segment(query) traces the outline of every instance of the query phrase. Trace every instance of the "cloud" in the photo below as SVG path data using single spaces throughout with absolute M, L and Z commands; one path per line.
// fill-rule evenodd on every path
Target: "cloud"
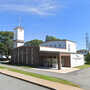
M 16 11 L 20 12 L 31 13 L 41 15 L 51 15 L 55 14 L 55 13 L 59 7 L 59 5 L 58 0 L 8 0 L 6 1 L 0 1 L 0 12 L 1 10 L 4 11 Z M 61 6 L 60 8 L 62 8 Z

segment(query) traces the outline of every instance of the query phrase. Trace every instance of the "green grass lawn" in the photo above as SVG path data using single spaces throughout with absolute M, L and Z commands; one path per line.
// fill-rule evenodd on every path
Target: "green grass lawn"
M 9 65 L 18 66 L 24 68 L 36 68 L 32 66 L 22 65 L 11 64 L 7 64 L 5 65 Z
M 30 66 L 26 66 L 22 65 L 24 66 L 20 66 L 18 67 L 27 68 L 34 68 Z M 15 65 L 14 64 L 14 66 L 15 66 Z
M 81 66 L 76 67 L 76 68 L 81 69 L 90 68 L 90 64 L 86 64 Z
M 44 75 L 42 75 L 34 73 L 28 72 L 21 70 L 11 68 L 3 67 L 5 66 L 0 66 L 0 69 L 7 69 L 7 70 L 15 72 L 26 75 L 38 78 L 50 81 L 64 84 L 69 85 L 76 87 L 80 87 L 80 86 L 73 83 L 69 81 L 58 78 L 48 76 Z

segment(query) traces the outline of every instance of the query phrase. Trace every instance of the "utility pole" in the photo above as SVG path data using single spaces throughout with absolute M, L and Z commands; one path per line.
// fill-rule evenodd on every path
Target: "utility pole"
M 89 37 L 87 32 L 86 34 L 86 38 L 85 36 L 86 42 L 86 50 L 89 50 Z

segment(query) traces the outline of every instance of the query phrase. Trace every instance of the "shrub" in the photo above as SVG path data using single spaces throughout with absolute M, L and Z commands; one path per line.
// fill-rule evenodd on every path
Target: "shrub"
M 85 57 L 86 64 L 90 64 L 90 54 L 88 53 Z

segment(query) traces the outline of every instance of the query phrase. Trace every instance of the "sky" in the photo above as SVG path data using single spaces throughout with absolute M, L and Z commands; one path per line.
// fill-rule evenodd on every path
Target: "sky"
M 25 36 L 25 41 L 36 39 L 38 39 L 45 40 L 45 36 L 48 35 L 54 36 L 61 39 L 66 39 L 74 41 L 77 43 L 77 48 L 80 49 L 85 48 L 85 34 L 86 32 L 90 34 L 90 0 L 0 0 L 0 31 L 13 31 L 13 28 L 19 25 L 20 22 L 23 28 L 24 26 Z

